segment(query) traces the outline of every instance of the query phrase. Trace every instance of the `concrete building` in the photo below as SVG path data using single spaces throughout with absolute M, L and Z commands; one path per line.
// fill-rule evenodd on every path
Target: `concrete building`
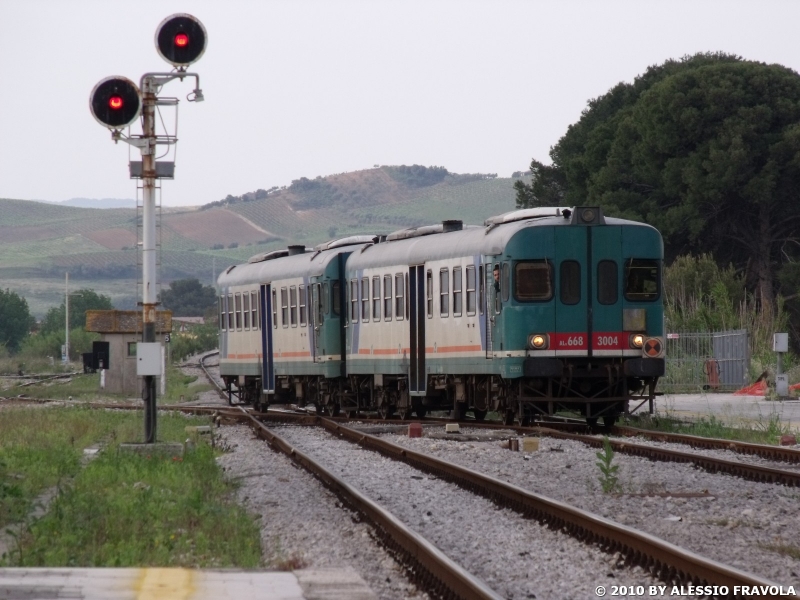
M 141 380 L 137 375 L 136 344 L 142 341 L 142 311 L 102 310 L 88 310 L 86 314 L 86 331 L 100 333 L 102 341 L 109 343 L 109 358 L 110 368 L 107 369 L 105 377 L 105 388 L 109 393 L 124 394 L 137 397 L 141 395 Z M 156 332 L 156 341 L 164 344 L 164 336 L 172 332 L 172 311 L 157 311 Z M 161 384 L 159 376 L 156 386 L 159 390 Z

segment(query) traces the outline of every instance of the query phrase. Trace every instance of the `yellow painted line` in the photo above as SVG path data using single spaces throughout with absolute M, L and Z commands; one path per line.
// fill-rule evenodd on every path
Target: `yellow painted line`
M 141 574 L 136 584 L 136 600 L 188 600 L 194 592 L 193 575 L 192 570 L 177 568 L 149 568 L 141 570 Z

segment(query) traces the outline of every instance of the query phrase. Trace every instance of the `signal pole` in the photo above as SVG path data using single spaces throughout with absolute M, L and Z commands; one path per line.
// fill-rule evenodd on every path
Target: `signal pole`
M 176 69 L 168 73 L 148 73 L 142 76 L 139 88 L 125 77 L 108 77 L 95 86 L 90 97 L 90 111 L 100 123 L 112 130 L 112 138 L 115 142 L 122 141 L 139 148 L 142 156 L 140 172 L 134 176 L 135 164 L 131 162 L 131 177 L 142 177 L 143 196 L 142 251 L 142 342 L 137 347 L 137 374 L 143 377 L 142 395 L 145 415 L 145 444 L 156 443 L 157 425 L 156 396 L 156 376 L 162 373 L 161 344 L 156 342 L 157 300 L 156 210 L 155 205 L 156 178 L 173 178 L 174 162 L 156 162 L 156 149 L 158 145 L 177 144 L 177 136 L 160 136 L 156 134 L 155 117 L 156 105 L 177 106 L 177 99 L 159 100 L 157 96 L 162 86 L 176 79 L 194 78 L 197 86 L 187 98 L 191 103 L 204 100 L 198 75 L 186 72 L 186 68 L 201 57 L 207 44 L 207 35 L 204 27 L 195 17 L 180 12 L 163 20 L 156 29 L 155 41 L 157 52 Z M 136 120 L 141 112 L 143 135 L 124 137 L 121 130 Z

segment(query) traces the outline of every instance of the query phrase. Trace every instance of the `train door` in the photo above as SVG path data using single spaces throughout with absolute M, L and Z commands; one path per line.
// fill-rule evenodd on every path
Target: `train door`
M 409 277 L 408 281 L 409 295 L 408 299 L 409 305 L 410 352 L 409 375 L 409 390 L 411 395 L 427 395 L 427 376 L 425 360 L 426 349 L 425 344 L 426 302 L 424 265 L 409 267 Z
M 618 226 L 604 226 L 600 227 L 591 227 L 591 244 L 592 266 L 596 279 L 596 290 L 593 294 L 591 353 L 596 356 L 618 355 L 629 346 L 623 333 L 622 320 L 622 275 L 623 271 L 622 248 L 622 228 Z
M 494 282 L 492 272 L 492 263 L 490 261 L 485 263 L 482 270 L 483 274 L 483 278 L 482 289 L 483 293 L 481 301 L 485 307 L 484 314 L 485 319 L 486 359 L 493 359 L 493 337 L 495 318 L 494 306 L 495 300 L 495 295 Z
M 273 351 L 273 314 L 271 284 L 262 284 L 260 288 L 261 330 L 262 374 L 262 385 L 264 393 L 273 394 L 275 391 L 275 377 Z
M 590 324 L 592 311 L 591 284 L 593 273 L 588 267 L 588 238 L 592 232 L 592 227 L 555 227 L 555 248 L 552 254 L 555 258 L 553 267 L 557 293 L 555 300 L 555 339 L 551 340 L 552 348 L 564 355 L 586 355 L 589 348 Z
M 314 362 L 322 362 L 321 349 L 321 345 L 320 338 L 322 334 L 322 325 L 324 320 L 321 290 L 322 283 L 310 283 L 312 296 L 311 305 L 311 321 L 313 340 L 311 346 L 311 350 Z

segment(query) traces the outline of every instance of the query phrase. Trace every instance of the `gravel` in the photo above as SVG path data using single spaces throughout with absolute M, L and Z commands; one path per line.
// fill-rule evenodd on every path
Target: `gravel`
M 600 486 L 596 450 L 578 442 L 545 437 L 540 439 L 539 451 L 531 453 L 512 452 L 495 442 L 459 442 L 388 434 L 386 438 L 395 443 L 484 473 L 535 492 L 573 505 L 654 535 L 707 557 L 770 580 L 780 585 L 800 587 L 800 546 L 796 545 L 800 535 L 800 515 L 797 510 L 800 493 L 798 489 L 772 484 L 752 482 L 724 474 L 713 474 L 686 464 L 650 461 L 646 459 L 617 453 L 612 463 L 619 466 L 618 474 L 621 494 L 603 494 Z M 706 490 L 712 497 L 698 498 L 677 497 L 678 493 L 701 493 Z M 479 435 L 481 430 L 464 428 L 463 432 Z M 721 451 L 707 451 L 731 455 L 735 453 Z

